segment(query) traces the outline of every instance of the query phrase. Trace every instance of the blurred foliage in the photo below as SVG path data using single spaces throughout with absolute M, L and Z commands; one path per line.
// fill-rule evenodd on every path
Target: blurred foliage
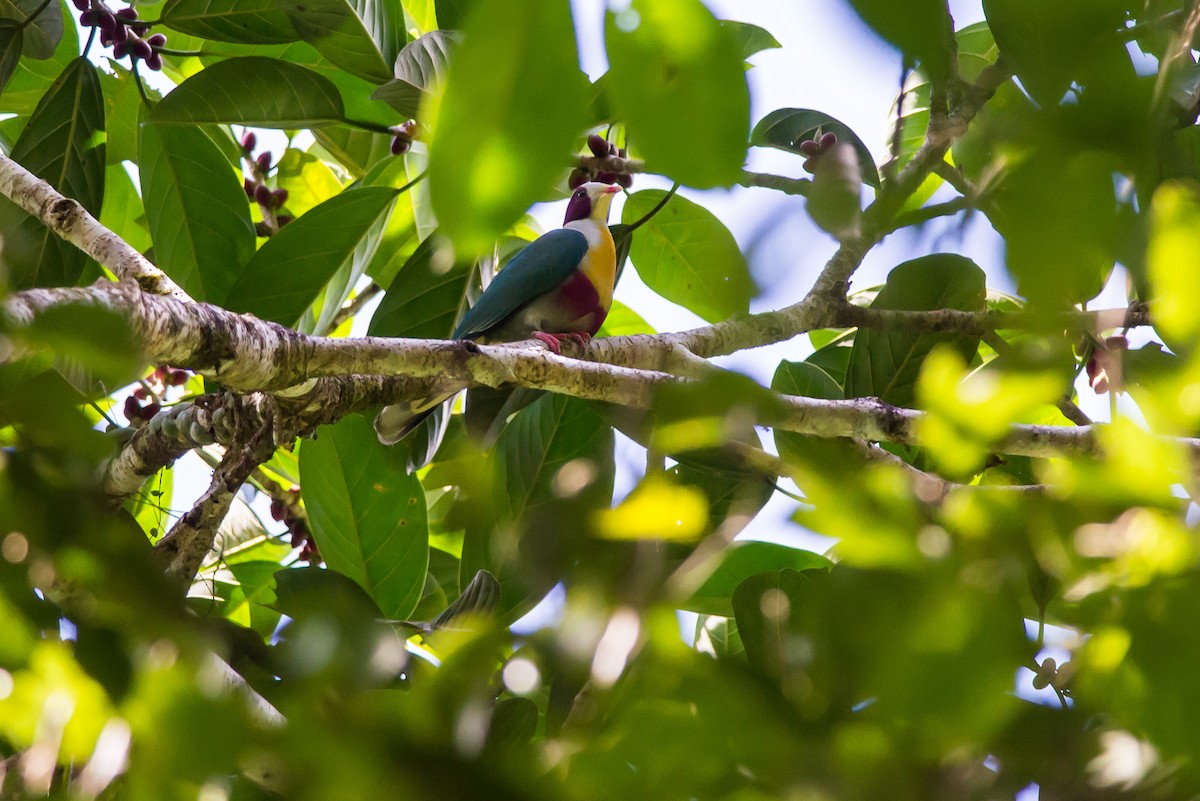
M 637 0 L 603 19 L 610 74 L 590 83 L 581 73 L 569 4 L 488 0 L 170 0 L 138 3 L 133 37 L 168 36 L 136 65 L 167 76 L 161 100 L 95 31 L 104 3 L 0 0 L 0 146 L 138 248 L 195 298 L 311 333 L 347 336 L 346 302 L 382 288 L 380 303 L 356 307 L 358 330 L 377 336 L 446 337 L 497 268 L 537 233 L 524 217 L 532 203 L 557 199 L 594 133 L 685 190 L 736 185 L 750 146 L 836 162 L 810 162 L 812 217 L 851 248 L 966 188 L 958 213 L 981 213 L 1001 235 L 1018 298 L 989 293 L 981 268 L 955 253 L 915 253 L 879 286 L 849 298 L 875 313 L 1024 311 L 1025 328 L 977 336 L 904 328 L 814 331 L 765 386 L 709 365 L 694 382 L 664 389 L 645 413 L 560 395 L 479 391 L 408 445 L 385 449 L 357 413 L 275 453 L 241 491 L 191 586 L 169 582 L 151 547 L 183 514 L 181 470 L 163 469 L 121 505 L 105 495 L 103 467 L 157 404 L 182 404 L 214 386 L 185 371 L 149 366 L 127 321 L 103 310 L 64 303 L 25 326 L 0 317 L 0 798 L 211 799 L 313 798 L 719 800 L 1011 798 L 1037 784 L 1045 798 L 1194 798 L 1200 789 L 1200 740 L 1196 735 L 1200 543 L 1194 528 L 1195 440 L 1199 428 L 1200 74 L 1180 0 L 984 0 L 986 21 L 955 31 L 945 1 L 847 0 L 846 4 L 909 68 L 894 114 L 891 161 L 879 166 L 859 134 L 822 110 L 781 107 L 752 124 L 746 70 L 779 41 L 764 28 L 716 17 L 698 0 Z M 649 290 L 713 323 L 748 312 L 757 293 L 752 260 L 699 195 L 644 189 L 627 195 L 616 238 Z M 837 401 L 869 398 L 926 411 L 915 448 L 772 431 L 776 461 L 757 430 L 788 413 L 778 394 Z M 91 283 L 103 271 L 8 200 L 0 200 L 0 293 Z M 1016 458 L 1003 453 L 1012 424 L 1064 425 L 1082 371 L 1122 394 L 1117 423 L 1096 430 L 1101 457 Z M 858 208 L 919 154 L 931 123 L 988 74 L 1003 79 L 939 167 L 882 219 Z M 1065 333 L 1062 312 L 1092 300 L 1118 264 L 1130 275 L 1130 298 L 1149 302 L 1155 325 L 1135 347 L 1106 330 Z M 767 504 L 836 544 L 824 555 L 793 546 L 794 524 L 780 521 L 775 543 L 734 539 Z M 647 334 L 665 326 L 617 302 L 601 335 Z M 288 144 L 275 152 L 246 137 L 257 129 L 281 130 Z M 533 617 L 511 625 L 559 587 Z

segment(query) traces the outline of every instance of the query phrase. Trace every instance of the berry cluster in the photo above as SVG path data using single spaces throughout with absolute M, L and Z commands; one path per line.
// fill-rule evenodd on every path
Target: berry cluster
M 414 120 L 411 119 L 403 123 L 390 129 L 393 134 L 393 138 L 391 144 L 391 154 L 398 156 L 404 154 L 411 148 L 413 142 L 417 137 L 419 129 L 419 124 Z
M 107 8 L 102 0 L 71 0 L 80 13 L 80 24 L 85 27 L 97 28 L 100 32 L 100 44 L 113 47 L 113 56 L 118 59 L 127 55 L 134 61 L 143 60 L 149 69 L 157 71 L 162 69 L 163 64 L 160 50 L 166 45 L 167 37 L 160 32 L 146 37 L 150 26 L 138 22 L 138 12 L 132 7 L 122 8 L 114 13 Z
M 568 185 L 572 190 L 588 181 L 595 181 L 608 184 L 617 184 L 627 189 L 632 186 L 632 176 L 626 173 L 618 173 L 607 171 L 593 173 L 582 167 L 577 167 L 571 173 L 568 179 Z M 627 151 L 623 148 L 618 149 L 615 144 L 610 143 L 603 137 L 597 134 L 593 134 L 588 137 L 587 143 L 590 150 L 597 159 L 605 159 L 615 156 L 623 159 L 627 157 Z
M 798 148 L 803 155 L 807 157 L 802 166 L 804 170 L 810 173 L 815 173 L 816 161 L 820 156 L 829 151 L 837 144 L 838 140 L 836 134 L 832 132 L 825 132 L 814 139 L 804 140 L 798 144 Z
M 299 559 L 310 564 L 319 564 L 322 560 L 316 543 L 308 527 L 307 520 L 299 510 L 299 487 L 293 487 L 288 491 L 286 499 L 273 496 L 270 506 L 270 513 L 273 520 L 283 522 L 290 533 L 290 543 L 293 548 L 300 548 Z
M 189 373 L 185 370 L 160 366 L 149 376 L 125 399 L 123 411 L 131 427 L 139 428 L 147 424 L 162 408 L 161 400 L 165 395 L 168 388 L 184 386 L 189 380 Z
M 1097 394 L 1104 394 L 1110 391 L 1120 392 L 1124 389 L 1123 374 L 1123 357 L 1129 346 L 1128 339 L 1123 336 L 1113 336 L 1096 343 L 1087 362 L 1086 367 L 1090 385 Z
M 257 136 L 251 131 L 247 131 L 240 140 L 246 162 L 250 170 L 250 176 L 244 178 L 244 189 L 247 197 L 259 204 L 264 221 L 256 224 L 256 234 L 261 237 L 269 237 L 293 220 L 292 216 L 277 213 L 287 203 L 288 192 L 285 188 L 272 189 L 265 183 L 272 166 L 271 154 L 268 150 L 254 155 L 257 144 Z
M 1048 657 L 1037 667 L 1039 668 L 1032 681 L 1032 685 L 1035 689 L 1040 690 L 1050 687 L 1061 693 L 1070 694 L 1070 683 L 1074 670 L 1074 664 L 1069 661 L 1064 663 L 1060 666 L 1056 664 L 1056 660 Z

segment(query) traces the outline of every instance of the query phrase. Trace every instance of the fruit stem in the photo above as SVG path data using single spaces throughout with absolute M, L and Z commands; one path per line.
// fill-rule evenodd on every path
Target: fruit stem
M 631 234 L 637 229 L 654 217 L 670 200 L 675 194 L 680 185 L 677 181 L 672 186 L 658 204 L 645 215 L 630 226 L 627 230 L 626 234 Z

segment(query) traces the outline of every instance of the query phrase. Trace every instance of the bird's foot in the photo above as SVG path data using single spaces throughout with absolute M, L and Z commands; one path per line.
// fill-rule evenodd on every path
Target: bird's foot
M 532 337 L 537 339 L 547 346 L 550 351 L 557 355 L 561 355 L 561 347 L 562 343 L 569 341 L 574 343 L 582 349 L 590 342 L 591 337 L 589 334 L 578 332 L 553 334 L 537 331 L 532 333 Z

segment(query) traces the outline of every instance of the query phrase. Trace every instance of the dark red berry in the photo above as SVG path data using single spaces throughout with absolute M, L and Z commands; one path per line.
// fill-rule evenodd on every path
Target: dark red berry
M 632 176 L 628 174 L 618 174 L 616 182 L 625 189 L 631 188 L 632 184 Z
M 104 31 L 111 33 L 117 26 L 117 22 L 116 18 L 112 13 L 102 9 L 98 12 L 97 25 Z
M 280 229 L 294 220 L 294 218 L 289 215 L 277 215 L 277 224 Z
M 807 158 L 803 163 L 802 168 L 809 173 L 813 173 L 815 168 L 816 162 L 815 158 Z
M 160 381 L 165 379 L 169 373 L 171 368 L 166 365 L 158 365 L 149 378 L 153 380 Z
M 269 171 L 271 167 L 271 156 L 270 152 L 263 152 L 257 157 L 256 162 L 259 169 L 264 173 Z
M 288 198 L 288 190 L 283 188 L 274 190 L 272 194 L 272 204 L 274 208 L 282 208 L 285 204 Z
M 258 237 L 267 238 L 271 236 L 274 232 L 268 223 L 264 221 L 260 221 L 255 224 L 255 232 Z
M 628 153 L 626 148 L 618 148 L 617 155 L 621 158 L 627 158 Z
M 588 181 L 589 177 L 588 173 L 580 169 L 577 168 L 572 170 L 568 178 L 568 185 L 570 189 L 574 190 L 584 183 Z
M 110 46 L 114 43 L 114 39 L 109 33 L 101 32 L 99 36 L 99 40 L 101 45 L 105 47 Z
M 135 24 L 128 26 L 133 34 L 140 36 L 145 36 L 148 32 L 151 26 L 143 24 Z
M 148 68 L 154 71 L 161 71 L 163 64 L 161 53 L 155 51 L 145 59 L 145 63 Z
M 274 521 L 283 521 L 287 514 L 287 507 L 278 499 L 272 499 L 270 505 L 270 515 Z
M 249 178 L 244 178 L 244 190 L 248 198 L 254 198 L 256 183 Z
M 141 412 L 141 406 L 136 397 L 130 395 L 124 400 L 123 410 L 125 417 L 130 420 L 139 419 Z
M 126 7 L 117 11 L 115 16 L 126 22 L 129 22 L 137 20 L 138 16 L 136 9 L 132 7 Z
M 93 27 L 98 24 L 99 14 L 96 10 L 86 9 L 80 15 L 80 25 L 87 27 Z
M 163 47 L 167 42 L 167 38 L 165 34 L 159 33 L 155 33 L 148 38 L 147 40 L 150 45 L 155 48 Z
M 598 183 L 611 184 L 616 183 L 618 174 L 610 172 L 602 172 L 597 175 L 595 179 Z
M 398 134 L 393 139 L 391 143 L 391 154 L 398 156 L 404 154 L 411 148 L 411 139 L 403 134 Z
M 241 140 L 241 145 L 244 151 L 248 154 L 252 153 L 256 148 L 257 142 L 256 135 L 251 131 L 246 131 Z
M 140 386 L 133 391 L 133 396 L 139 400 L 147 400 L 150 396 L 149 392 L 144 386 Z
M 838 141 L 836 134 L 832 132 L 826 132 L 821 137 L 819 143 L 821 150 L 827 150 L 832 148 Z
M 416 138 L 419 127 L 419 125 L 416 120 L 410 119 L 403 123 L 399 127 L 399 132 L 404 134 L 411 138 Z
M 129 40 L 128 44 L 129 50 L 134 58 L 143 59 L 148 59 L 154 52 L 148 42 L 139 38 Z
M 109 41 L 109 43 L 126 42 L 129 37 L 129 31 L 127 27 L 123 25 L 119 25 L 114 28 L 111 34 L 102 34 L 102 43 L 106 37 Z
M 614 143 L 610 143 L 608 153 L 609 156 L 615 156 L 619 155 L 618 147 Z
M 255 188 L 254 195 L 256 202 L 263 206 L 269 207 L 272 202 L 272 193 L 269 187 L 259 183 Z
M 155 416 L 161 409 L 161 404 L 156 401 L 152 402 L 141 410 L 142 419 L 148 420 Z
M 587 143 L 590 150 L 596 158 L 602 158 L 609 155 L 609 144 L 605 138 L 597 134 L 591 134 L 588 138 Z
M 798 146 L 799 152 L 807 157 L 816 156 L 820 151 L 820 146 L 815 140 L 804 140 Z
M 172 386 L 183 386 L 189 381 L 189 374 L 186 370 L 178 369 L 170 371 L 169 382 Z
M 72 0 L 73 4 L 78 10 L 83 11 L 88 10 L 89 6 L 89 0 Z
M 294 529 L 290 529 L 290 543 L 293 548 L 303 546 L 307 539 L 304 532 Z

